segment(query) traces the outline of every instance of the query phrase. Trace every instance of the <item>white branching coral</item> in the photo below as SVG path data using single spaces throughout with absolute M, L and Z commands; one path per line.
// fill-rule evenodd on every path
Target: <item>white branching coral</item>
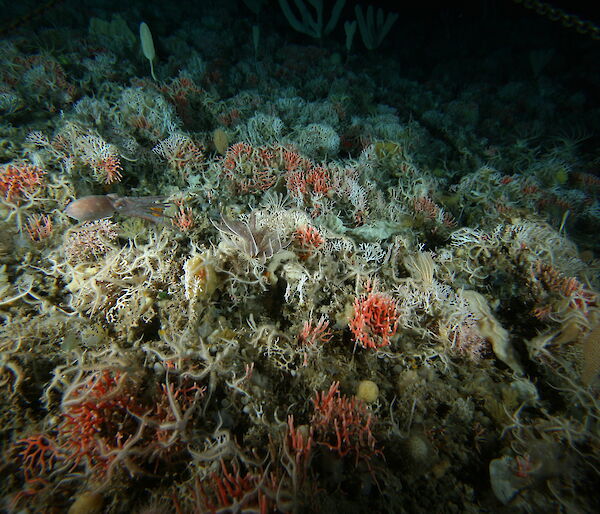
M 178 287 L 181 267 L 174 257 L 178 245 L 163 231 L 159 233 L 150 233 L 146 242 L 133 240 L 124 248 L 114 247 L 91 262 L 72 263 L 68 260 L 56 270 L 69 282 L 67 287 L 71 294 L 69 304 L 73 310 L 85 313 L 90 316 L 103 313 L 106 321 L 113 323 L 126 332 L 137 327 L 141 323 L 148 322 L 156 315 L 155 306 L 156 298 L 159 293 L 167 293 Z
M 116 248 L 115 243 L 118 236 L 118 226 L 108 218 L 96 220 L 97 221 L 87 222 L 69 231 L 65 234 L 63 247 L 67 260 L 71 265 L 96 260 L 107 254 L 107 253 Z

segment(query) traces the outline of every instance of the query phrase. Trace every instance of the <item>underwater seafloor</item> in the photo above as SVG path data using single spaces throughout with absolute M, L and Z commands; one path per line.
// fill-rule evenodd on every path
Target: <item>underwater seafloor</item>
M 0 510 L 19 513 L 378 512 L 553 512 L 584 513 L 600 511 L 599 341 L 600 117 L 599 28 L 539 2 L 478 2 L 450 7 L 435 2 L 384 9 L 386 16 L 356 31 L 354 4 L 327 2 L 321 27 L 300 19 L 297 3 L 289 3 L 299 32 L 277 2 L 56 2 L 4 5 L 0 61 Z M 313 15 L 312 2 L 299 2 Z

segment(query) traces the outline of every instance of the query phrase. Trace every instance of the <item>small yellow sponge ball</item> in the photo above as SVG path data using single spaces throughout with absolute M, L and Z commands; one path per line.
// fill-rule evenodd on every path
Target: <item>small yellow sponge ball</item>
M 371 403 L 377 400 L 379 392 L 379 388 L 377 384 L 370 380 L 364 380 L 359 382 L 356 395 L 359 399 L 364 401 L 366 403 Z
M 78 496 L 68 510 L 68 514 L 98 514 L 102 512 L 103 501 L 103 497 L 98 493 L 90 491 L 86 491 Z

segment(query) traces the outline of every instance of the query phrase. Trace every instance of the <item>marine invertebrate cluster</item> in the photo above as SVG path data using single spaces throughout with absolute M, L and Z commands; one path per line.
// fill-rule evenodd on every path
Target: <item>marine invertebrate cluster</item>
M 0 496 L 11 499 L 6 509 L 138 511 L 159 505 L 165 511 L 393 512 L 401 505 L 415 513 L 440 509 L 493 511 L 522 502 L 522 511 L 593 510 L 599 442 L 594 426 L 598 419 L 598 243 L 591 235 L 598 219 L 597 155 L 579 136 L 551 138 L 559 124 L 595 123 L 594 108 L 577 108 L 580 95 L 546 77 L 542 66 L 530 77 L 480 77 L 467 88 L 452 86 L 453 61 L 425 83 L 418 71 L 375 55 L 368 59 L 349 54 L 343 66 L 326 40 L 317 47 L 291 43 L 277 32 L 277 22 L 255 39 L 255 52 L 247 52 L 236 38 L 250 26 L 239 12 L 226 32 L 220 15 L 234 5 L 226 0 L 210 15 L 165 34 L 160 25 L 173 17 L 154 16 L 153 32 L 161 41 L 152 79 L 139 74 L 130 28 L 140 22 L 127 10 L 111 21 L 91 20 L 89 33 L 40 30 L 36 37 L 0 42 L 0 56 L 7 66 L 0 74 L 0 109 L 5 114 L 0 151 L 0 413 L 8 459 Z M 38 39 L 52 46 L 52 52 L 29 53 Z
M 349 398 L 339 393 L 339 383 L 334 382 L 327 392 L 317 392 L 313 399 L 314 411 L 311 421 L 311 425 L 314 430 L 314 438 L 317 443 L 323 445 L 341 457 L 351 455 L 357 464 L 359 460 L 369 461 L 378 454 L 377 442 L 372 432 L 372 426 L 373 418 L 362 401 L 353 397 Z
M 398 306 L 395 300 L 391 296 L 380 292 L 370 291 L 366 294 L 356 298 L 354 302 L 354 313 L 349 322 L 349 327 L 354 337 L 357 344 L 366 349 L 376 349 L 387 346 L 391 343 L 391 339 L 396 333 L 399 321 Z
M 271 229 L 267 226 L 257 227 L 257 225 L 255 213 L 251 213 L 246 220 L 236 221 L 221 217 L 221 222 L 215 225 L 224 238 L 224 240 L 229 246 L 239 249 L 240 253 L 263 264 L 280 250 L 288 245 L 282 239 L 280 234 L 276 231 Z
M 47 159 L 60 162 L 62 167 L 67 171 L 72 172 L 79 167 L 91 167 L 91 174 L 94 179 L 102 183 L 110 184 L 121 181 L 122 175 L 122 168 L 118 150 L 115 146 L 108 143 L 98 134 L 94 131 L 76 123 L 66 123 L 60 132 L 51 140 L 43 133 L 36 131 L 29 134 L 27 140 L 44 152 Z
M 53 219 L 46 215 L 34 214 L 29 217 L 28 216 L 26 229 L 30 239 L 34 242 L 40 242 L 51 237 L 53 229 Z
M 109 220 L 105 219 L 84 223 L 81 227 L 74 229 L 65 235 L 64 250 L 67 260 L 71 265 L 75 265 L 81 262 L 89 262 L 97 259 L 105 255 L 110 251 L 115 248 L 114 244 L 118 236 L 117 227 L 114 223 Z
M 171 134 L 169 137 L 161 141 L 151 150 L 166 161 L 174 172 L 181 176 L 185 176 L 201 167 L 203 163 L 203 150 L 202 146 L 195 143 L 191 138 L 184 134 Z
M 18 204 L 38 191 L 43 186 L 45 173 L 40 167 L 24 162 L 14 162 L 0 166 L 0 193 L 7 202 Z
M 51 472 L 84 472 L 96 480 L 105 480 L 123 467 L 135 474 L 141 472 L 141 467 L 181 452 L 193 414 L 198 407 L 205 389 L 193 384 L 176 386 L 166 377 L 160 389 L 152 391 L 150 396 L 143 396 L 136 387 L 137 378 L 122 371 L 105 369 L 84 373 L 80 369 L 75 373 L 66 373 L 73 380 L 65 389 L 60 407 L 60 421 L 51 434 L 35 434 L 16 442 L 18 457 L 23 461 L 25 477 L 28 482 L 45 479 Z

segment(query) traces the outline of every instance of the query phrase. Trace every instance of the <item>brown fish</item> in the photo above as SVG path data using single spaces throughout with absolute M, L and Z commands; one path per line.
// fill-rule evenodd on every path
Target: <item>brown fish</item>
M 166 203 L 163 197 L 159 196 L 141 197 L 120 197 L 115 194 L 110 194 L 106 195 L 92 195 L 83 197 L 70 203 L 64 213 L 80 222 L 91 221 L 111 216 L 117 212 L 125 216 L 129 216 L 138 217 L 156 223 L 163 221 L 168 217 L 163 214 Z
M 112 216 L 116 212 L 112 200 L 106 195 L 93 195 L 83 197 L 70 203 L 65 210 L 65 214 L 81 222 L 87 221 L 91 221 L 106 217 Z

